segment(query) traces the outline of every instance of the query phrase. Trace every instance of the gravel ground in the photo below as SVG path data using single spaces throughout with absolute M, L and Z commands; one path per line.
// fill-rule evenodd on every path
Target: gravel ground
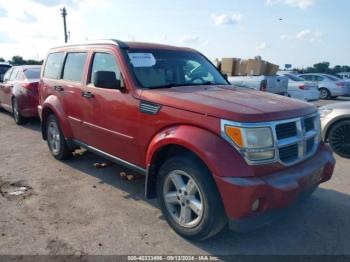
M 309 200 L 298 206 L 293 213 L 270 226 L 249 233 L 239 234 L 226 230 L 215 238 L 199 243 L 187 241 L 176 235 L 167 225 L 157 207 L 157 202 L 144 199 L 144 178 L 131 181 L 124 180 L 119 176 L 120 172 L 131 172 L 115 164 L 99 169 L 92 164 L 106 161 L 90 153 L 79 155 L 66 162 L 58 162 L 50 155 L 46 144 L 41 138 L 39 120 L 34 120 L 22 127 L 16 126 L 10 115 L 1 110 L 0 118 L 0 254 L 48 254 L 52 255 L 111 254 L 211 254 L 215 255 L 238 254 L 350 254 L 350 173 L 350 161 L 337 156 L 337 165 L 333 179 L 320 187 Z M 336 101 L 324 101 L 317 104 L 323 104 Z M 5 192 L 14 192 L 10 195 Z

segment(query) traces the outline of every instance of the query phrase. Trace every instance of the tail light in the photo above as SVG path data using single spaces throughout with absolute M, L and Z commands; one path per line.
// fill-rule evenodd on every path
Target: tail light
M 267 90 L 267 80 L 265 79 L 266 80 L 262 80 L 260 86 L 260 91 L 266 92 Z
M 343 82 L 337 82 L 336 85 L 338 87 L 345 87 L 346 84 Z
M 36 93 L 38 90 L 38 82 L 26 82 L 25 84 L 24 82 L 22 86 L 24 86 L 22 87 L 28 90 Z
M 298 89 L 305 90 L 305 85 L 303 84 L 298 86 L 300 88 Z

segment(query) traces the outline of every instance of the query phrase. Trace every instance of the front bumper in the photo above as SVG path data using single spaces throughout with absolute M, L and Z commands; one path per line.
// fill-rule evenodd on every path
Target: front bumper
M 280 216 L 284 210 L 292 206 L 299 199 L 313 191 L 321 183 L 330 179 L 334 170 L 335 160 L 328 146 L 321 144 L 315 155 L 311 158 L 299 164 L 287 168 L 283 170 L 269 175 L 258 177 L 215 177 L 222 198 L 227 215 L 230 221 L 231 228 L 237 231 L 245 231 L 259 227 L 272 221 Z M 259 199 L 259 207 L 253 212 L 253 206 L 255 201 Z

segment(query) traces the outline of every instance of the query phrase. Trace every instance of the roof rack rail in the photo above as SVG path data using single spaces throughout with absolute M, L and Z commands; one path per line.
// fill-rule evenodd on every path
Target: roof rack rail
M 128 46 L 125 42 L 115 39 L 110 39 L 115 42 L 116 42 L 119 47 L 122 48 L 128 48 Z
M 83 45 L 90 45 L 103 44 L 107 44 L 116 45 L 120 48 L 121 48 L 125 49 L 129 47 L 128 46 L 125 42 L 119 40 L 113 39 L 104 39 L 100 40 L 91 40 L 83 42 L 75 43 L 68 43 L 64 45 L 53 47 L 56 48 L 65 47 Z

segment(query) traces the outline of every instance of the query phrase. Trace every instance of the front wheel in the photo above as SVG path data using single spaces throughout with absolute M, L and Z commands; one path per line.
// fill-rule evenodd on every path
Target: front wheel
M 51 153 L 55 158 L 59 160 L 63 160 L 68 158 L 72 156 L 71 151 L 67 144 L 59 123 L 55 115 L 49 115 L 46 125 L 47 142 Z
M 350 120 L 345 120 L 340 122 L 339 122 L 332 127 L 331 128 L 329 132 L 328 140 L 330 145 L 335 153 L 345 158 L 350 158 Z
M 158 199 L 164 216 L 168 223 L 179 235 L 192 240 L 203 240 L 211 237 L 221 231 L 226 224 L 227 220 L 219 193 L 216 188 L 215 182 L 212 177 L 208 169 L 197 159 L 192 156 L 177 156 L 169 159 L 164 163 L 160 169 L 157 184 Z

